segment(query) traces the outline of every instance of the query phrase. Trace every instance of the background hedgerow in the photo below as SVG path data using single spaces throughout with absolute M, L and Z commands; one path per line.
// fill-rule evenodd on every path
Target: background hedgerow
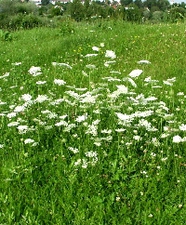
M 21 30 L 11 33 L 12 41 L 7 41 L 0 39 L 1 46 L 0 61 L 0 115 L 1 119 L 0 128 L 0 190 L 0 223 L 5 224 L 113 224 L 184 224 L 186 218 L 185 209 L 185 165 L 186 155 L 184 150 L 186 139 L 185 103 L 186 99 L 185 88 L 185 24 L 133 24 L 120 21 L 96 21 L 92 23 L 77 23 L 69 20 L 66 26 L 52 28 L 40 27 L 29 30 Z

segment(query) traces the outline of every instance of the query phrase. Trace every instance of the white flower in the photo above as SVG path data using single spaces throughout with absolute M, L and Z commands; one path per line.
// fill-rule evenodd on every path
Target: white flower
M 33 97 L 29 94 L 23 94 L 22 97 L 23 100 L 26 101 L 26 102 L 31 100 L 32 98 Z
M 0 149 L 4 147 L 4 144 L 0 144 Z
M 38 96 L 35 100 L 36 102 L 41 103 L 49 99 L 48 98 L 46 95 L 38 95 Z
M 130 83 L 135 89 L 137 87 L 136 83 L 129 77 L 125 78 L 124 77 L 123 81 L 127 81 L 126 80 L 130 82 Z
M 84 103 L 88 103 L 95 104 L 96 100 L 98 96 L 92 96 L 91 93 L 88 92 L 82 95 L 81 96 L 82 100 L 80 102 Z
M 32 143 L 36 142 L 32 139 L 28 138 L 29 139 L 25 139 L 24 142 L 26 144 Z
M 185 124 L 181 124 L 179 127 L 180 130 L 182 131 L 186 131 L 186 125 Z
M 123 128 L 118 128 L 120 129 L 115 129 L 116 132 L 123 132 L 127 130 Z
M 22 64 L 21 62 L 14 62 L 16 63 L 12 63 L 12 65 L 18 66 Z
M 168 81 L 163 81 L 164 84 L 170 86 L 171 86 L 173 85 L 174 84 Z
M 10 113 L 9 114 L 8 112 L 7 117 L 10 118 L 16 117 L 17 114 L 14 112 Z
M 177 96 L 184 96 L 184 93 L 183 92 L 179 92 L 178 91 Z
M 76 148 L 70 147 L 67 148 L 75 154 L 79 152 L 80 151 Z
M 14 110 L 14 112 L 23 112 L 25 109 L 25 107 L 23 106 L 16 106 Z
M 55 124 L 55 126 L 60 127 L 60 126 L 64 126 L 67 127 L 68 125 L 68 123 L 67 122 L 62 120 L 62 121 L 59 122 Z
M 108 64 L 113 64 L 117 62 L 115 61 L 106 61 L 104 64 L 104 66 L 108 67 L 110 65 Z
M 100 131 L 102 132 L 100 133 L 107 134 L 111 134 L 112 132 L 112 130 L 110 129 L 105 129 Z
M 136 63 L 140 64 L 151 64 L 151 62 L 147 60 L 141 60 Z
M 23 134 L 27 132 L 28 130 L 28 126 L 26 125 L 19 125 L 17 128 L 20 134 Z
M 79 123 L 85 121 L 87 118 L 87 114 L 83 114 L 85 115 L 79 116 L 77 117 L 75 121 Z
M 2 79 L 9 76 L 11 74 L 8 72 L 7 71 L 4 75 L 0 76 L 0 79 Z
M 105 46 L 104 43 L 100 43 L 100 47 L 104 47 Z
M 153 101 L 157 100 L 157 98 L 153 96 L 149 96 L 151 97 L 148 97 L 144 100 L 149 101 Z
M 36 76 L 37 76 L 43 73 L 41 73 L 41 68 L 39 67 L 32 66 L 28 71 L 31 75 Z
M 125 121 L 129 121 L 133 120 L 133 116 L 125 114 L 120 113 L 116 113 L 116 114 L 120 120 Z
M 19 122 L 12 122 L 7 125 L 9 127 L 13 127 L 19 125 Z
M 177 135 L 173 137 L 173 143 L 178 143 L 182 142 L 182 138 L 178 135 Z
M 0 99 L 0 105 L 3 105 L 8 104 L 6 102 L 2 102 Z
M 55 66 L 62 66 L 66 67 L 70 69 L 72 69 L 72 68 L 69 64 L 65 63 L 62 63 L 52 62 L 52 65 Z
M 114 51 L 110 50 L 106 50 L 105 57 L 108 58 L 115 59 L 116 57 L 116 55 Z
M 86 157 L 92 158 L 97 157 L 97 152 L 91 151 L 85 153 Z
M 144 70 L 136 69 L 132 71 L 131 71 L 129 75 L 131 78 L 135 78 L 141 75 L 143 71 Z
M 63 80 L 58 79 L 54 79 L 54 83 L 57 85 L 61 86 L 66 84 L 67 83 Z
M 97 54 L 87 54 L 83 57 L 93 57 L 99 55 Z
M 46 83 L 46 81 L 37 81 L 36 84 L 41 85 Z
M 87 66 L 86 64 L 86 68 L 91 69 L 96 69 L 96 66 L 92 64 L 88 64 Z
M 99 51 L 101 49 L 99 47 L 95 46 L 93 46 L 92 49 L 94 51 Z

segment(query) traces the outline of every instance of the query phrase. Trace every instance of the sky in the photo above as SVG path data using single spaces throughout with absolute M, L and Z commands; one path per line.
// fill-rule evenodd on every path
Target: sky
M 186 0 L 169 0 L 171 4 L 172 2 L 176 3 L 180 3 L 182 2 L 186 3 Z

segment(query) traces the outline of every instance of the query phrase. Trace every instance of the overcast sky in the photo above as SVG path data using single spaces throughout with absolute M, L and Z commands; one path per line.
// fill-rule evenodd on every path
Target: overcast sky
M 172 2 L 176 3 L 180 3 L 182 2 L 186 3 L 186 0 L 169 0 L 171 4 Z

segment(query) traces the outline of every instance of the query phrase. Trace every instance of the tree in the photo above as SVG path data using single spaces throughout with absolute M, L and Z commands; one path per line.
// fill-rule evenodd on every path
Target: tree
M 123 6 L 127 6 L 132 3 L 133 3 L 133 0 L 120 0 L 121 5 Z
M 71 18 L 72 18 L 77 21 L 79 22 L 80 21 L 85 17 L 84 12 L 84 7 L 81 2 L 80 0 L 74 0 L 70 5 L 70 12 Z
M 142 8 L 143 6 L 143 2 L 140 0 L 135 0 L 134 3 L 138 8 Z
M 50 0 L 41 0 L 42 5 L 46 5 L 50 3 Z

